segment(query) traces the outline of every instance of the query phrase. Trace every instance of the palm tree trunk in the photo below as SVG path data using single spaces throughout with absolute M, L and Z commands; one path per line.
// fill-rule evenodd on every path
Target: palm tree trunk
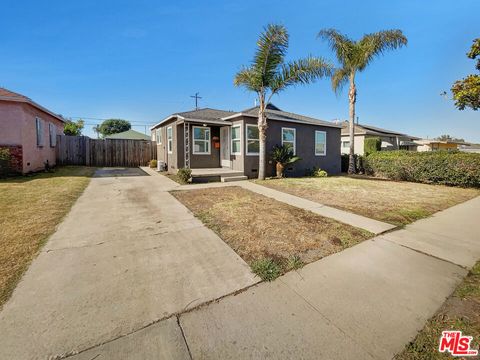
M 258 119 L 259 139 L 259 163 L 258 180 L 265 180 L 266 151 L 266 138 L 267 122 L 265 110 L 265 96 L 259 96 L 259 115 Z
M 355 115 L 356 92 L 355 79 L 355 73 L 352 72 L 350 76 L 349 104 L 349 113 L 350 117 L 349 122 L 349 139 L 350 143 L 349 154 L 349 161 L 348 174 L 354 174 L 356 171 L 355 167 L 354 148 L 354 137 Z

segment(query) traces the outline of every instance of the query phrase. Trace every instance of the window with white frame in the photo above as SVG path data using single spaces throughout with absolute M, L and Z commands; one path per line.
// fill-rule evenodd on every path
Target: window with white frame
M 342 147 L 345 148 L 349 148 L 350 146 L 350 141 L 342 141 Z
M 259 130 L 257 125 L 247 124 L 246 127 L 246 154 L 249 155 L 258 155 L 259 153 L 259 143 L 260 145 L 259 136 Z
M 43 120 L 37 117 L 35 118 L 36 122 L 36 135 L 37 145 L 38 147 L 42 147 L 44 144 L 44 124 Z
M 325 156 L 326 154 L 326 132 L 324 131 L 315 131 L 315 155 L 320 156 Z
M 293 128 L 282 128 L 282 145 L 288 147 L 293 154 L 296 154 L 296 130 Z
M 49 137 L 50 147 L 55 147 L 56 145 L 56 128 L 54 124 L 50 123 L 49 124 Z
M 201 155 L 210 154 L 210 140 L 211 136 L 210 127 L 205 127 L 193 126 L 193 154 L 197 154 Z
M 231 128 L 231 140 L 232 146 L 231 144 L 232 150 L 232 154 L 235 155 L 241 155 L 241 127 L 240 125 L 236 125 Z
M 161 128 L 157 129 L 156 130 L 155 136 L 156 140 L 157 145 L 158 144 L 162 144 L 162 133 Z
M 167 128 L 167 147 L 168 153 L 172 153 L 173 151 L 173 130 L 171 126 Z

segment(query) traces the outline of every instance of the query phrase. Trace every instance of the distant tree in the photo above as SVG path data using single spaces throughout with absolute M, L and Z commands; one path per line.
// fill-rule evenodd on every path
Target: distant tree
M 258 178 L 262 180 L 265 178 L 266 158 L 266 141 L 267 119 L 266 108 L 272 96 L 281 92 L 290 87 L 301 84 L 309 84 L 320 78 L 331 75 L 333 66 L 321 58 L 311 56 L 294 61 L 285 62 L 285 56 L 288 49 L 289 37 L 286 27 L 280 25 L 270 24 L 262 32 L 257 42 L 257 49 L 252 62 L 249 66 L 243 68 L 234 76 L 234 85 L 243 87 L 250 91 L 255 92 L 259 100 L 259 105 L 257 125 L 259 132 L 259 161 Z
M 456 138 L 451 136 L 447 134 L 445 134 L 435 138 L 435 140 L 444 141 L 456 141 L 463 142 L 466 141 L 462 138 Z
M 361 39 L 357 41 L 353 40 L 334 29 L 324 29 L 319 32 L 318 37 L 327 41 L 334 52 L 341 66 L 335 71 L 332 77 L 332 87 L 335 92 L 339 92 L 343 86 L 349 83 L 349 131 L 350 144 L 348 173 L 355 173 L 354 144 L 354 132 L 355 108 L 357 91 L 355 83 L 356 74 L 364 70 L 370 64 L 372 60 L 390 50 L 399 48 L 407 44 L 407 39 L 404 35 L 401 30 L 387 30 L 364 35 Z
M 455 105 L 459 110 L 463 110 L 466 108 L 470 108 L 477 111 L 480 107 L 480 75 L 476 74 L 471 74 L 465 78 L 457 81 L 453 84 L 451 89 L 455 103 Z M 467 55 L 469 59 L 477 60 L 476 69 L 480 71 L 480 38 L 478 38 L 473 41 L 473 45 Z
M 80 136 L 83 128 L 84 128 L 84 120 L 80 119 L 76 121 L 70 120 L 66 120 L 64 127 L 64 134 L 68 136 Z
M 131 129 L 131 125 L 129 121 L 121 119 L 108 119 L 104 121 L 103 121 L 98 128 L 98 132 L 100 133 L 102 137 L 104 137 L 108 135 L 119 133 L 130 130 Z

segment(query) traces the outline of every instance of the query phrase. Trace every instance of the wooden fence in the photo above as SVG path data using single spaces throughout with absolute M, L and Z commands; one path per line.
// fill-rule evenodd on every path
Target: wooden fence
M 77 165 L 115 167 L 129 167 L 146 166 L 150 160 L 157 158 L 156 149 L 156 143 L 148 140 L 105 139 L 93 139 L 83 136 L 71 136 L 57 135 L 56 156 L 58 165 Z

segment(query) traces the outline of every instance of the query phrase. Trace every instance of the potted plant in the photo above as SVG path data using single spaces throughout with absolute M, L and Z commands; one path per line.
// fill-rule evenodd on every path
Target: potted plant
M 294 155 L 291 148 L 285 145 L 276 145 L 273 149 L 271 156 L 276 163 L 276 170 L 277 178 L 282 178 L 285 166 L 294 163 L 302 159 L 299 157 Z

